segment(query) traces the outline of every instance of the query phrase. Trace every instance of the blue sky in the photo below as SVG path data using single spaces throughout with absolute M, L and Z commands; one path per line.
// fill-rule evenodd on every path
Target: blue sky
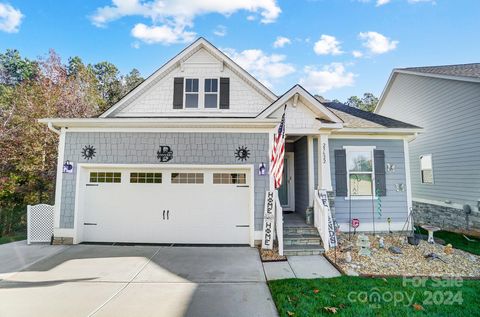
M 206 1 L 182 0 L 101 0 L 56 0 L 0 0 L 0 50 L 16 48 L 25 56 L 33 58 L 46 54 L 51 47 L 66 61 L 69 56 L 79 55 L 87 64 L 107 60 L 117 65 L 124 74 L 135 67 L 146 77 L 198 36 L 202 36 L 226 52 L 254 75 L 271 87 L 279 95 L 299 81 L 313 93 L 318 93 L 328 98 L 344 100 L 350 96 L 371 92 L 379 96 L 392 69 L 398 67 L 479 62 L 480 50 L 480 0 L 288 0 L 284 1 L 266 0 L 210 0 Z

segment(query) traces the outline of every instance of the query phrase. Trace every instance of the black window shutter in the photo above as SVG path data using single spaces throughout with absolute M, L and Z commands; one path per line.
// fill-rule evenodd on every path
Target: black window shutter
M 173 101 L 173 109 L 182 109 L 183 107 L 183 99 L 184 87 L 183 89 L 184 83 L 184 78 L 182 77 L 176 77 L 175 79 L 174 77 L 174 82 Z
M 384 150 L 374 150 L 374 157 L 375 179 L 375 183 L 376 191 L 379 196 L 386 196 L 386 188 L 385 155 Z
M 336 196 L 341 197 L 345 197 L 348 195 L 347 180 L 346 157 L 346 150 L 334 150 L 335 164 L 335 174 L 336 192 Z
M 229 82 L 229 78 L 220 78 L 220 109 L 229 109 L 229 97 L 230 93 Z

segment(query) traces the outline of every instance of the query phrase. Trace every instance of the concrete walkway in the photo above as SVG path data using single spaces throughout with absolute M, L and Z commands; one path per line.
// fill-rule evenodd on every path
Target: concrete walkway
M 268 280 L 272 280 L 292 278 L 302 278 L 306 279 L 317 278 L 323 278 L 336 277 L 341 275 L 336 268 L 321 255 L 313 255 L 311 256 L 291 256 L 287 257 L 288 261 L 276 262 L 269 262 L 263 263 L 265 274 Z
M 167 316 L 172 317 L 195 316 L 249 316 L 278 316 L 267 285 L 262 265 L 257 250 L 249 247 L 181 247 L 77 245 L 70 247 L 62 252 L 37 262 L 26 269 L 0 282 L 0 316 L 119 316 Z

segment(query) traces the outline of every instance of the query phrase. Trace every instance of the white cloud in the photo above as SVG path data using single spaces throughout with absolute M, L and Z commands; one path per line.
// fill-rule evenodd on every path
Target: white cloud
M 218 36 L 221 37 L 225 36 L 227 34 L 227 30 L 226 26 L 222 25 L 218 25 L 214 30 L 213 33 Z
M 170 44 L 181 42 L 189 42 L 193 40 L 196 34 L 194 32 L 190 32 L 186 31 L 182 28 L 174 28 L 167 25 L 157 26 L 148 26 L 142 23 L 140 23 L 135 25 L 131 32 L 134 37 L 143 41 L 149 44 L 155 43 L 159 43 Z
M 321 35 L 320 40 L 315 43 L 314 46 L 314 52 L 318 55 L 338 55 L 343 53 L 341 50 L 340 42 L 333 36 L 323 34 L 325 35 Z
M 307 66 L 304 68 L 305 76 L 300 79 L 300 83 L 309 90 L 315 93 L 324 93 L 330 90 L 347 86 L 352 86 L 354 83 L 356 75 L 351 72 L 347 72 L 343 63 L 332 63 L 321 68 L 313 66 Z
M 377 8 L 379 6 L 380 6 L 390 3 L 391 0 L 377 0 L 376 3 Z
M 4 3 L 0 3 L 0 30 L 9 33 L 15 33 L 19 31 L 19 27 L 21 23 L 21 21 L 24 16 L 20 10 L 16 9 L 10 5 Z
M 371 54 L 381 54 L 386 53 L 395 49 L 398 45 L 399 41 L 390 40 L 389 38 L 377 32 L 369 31 L 371 32 L 363 32 L 359 33 L 359 38 L 363 40 L 363 46 L 367 48 Z
M 279 48 L 283 47 L 288 44 L 291 44 L 291 40 L 289 38 L 281 36 L 278 36 L 273 44 L 274 49 L 275 48 Z
M 184 41 L 192 31 L 187 29 L 192 28 L 194 24 L 194 19 L 198 16 L 212 13 L 216 13 L 228 16 L 240 10 L 244 10 L 260 17 L 260 22 L 265 24 L 274 22 L 280 14 L 281 10 L 275 0 L 228 0 L 230 1 L 218 0 L 201 1 L 193 0 L 152 0 L 148 1 L 134 0 L 112 0 L 112 5 L 98 8 L 91 18 L 92 23 L 97 26 L 102 27 L 112 21 L 128 16 L 139 16 L 151 19 L 153 24 L 147 28 L 156 34 L 161 33 L 161 36 L 146 36 L 150 43 L 159 42 L 167 44 Z M 178 35 L 176 39 L 171 39 L 174 34 Z M 164 43 L 163 38 L 169 39 Z M 137 24 L 136 26 L 145 24 Z
M 269 55 L 258 49 L 250 49 L 238 52 L 234 49 L 228 49 L 223 50 L 226 54 L 242 67 L 249 72 L 267 86 L 272 88 L 272 82 L 291 74 L 295 71 L 295 66 L 285 62 L 286 58 L 286 55 L 273 54 Z
M 363 57 L 363 53 L 361 51 L 355 50 L 353 52 L 352 50 L 352 54 L 355 58 L 359 58 Z

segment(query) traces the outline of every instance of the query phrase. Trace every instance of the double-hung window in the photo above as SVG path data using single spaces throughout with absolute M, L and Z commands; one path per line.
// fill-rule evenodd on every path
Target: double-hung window
M 199 106 L 199 79 L 197 78 L 186 78 L 185 81 L 185 108 L 198 108 Z
M 348 188 L 350 197 L 371 197 L 375 194 L 374 181 L 373 152 L 373 147 L 346 147 L 347 174 Z
M 431 153 L 426 155 L 421 155 L 420 158 L 421 178 L 421 183 L 426 184 L 433 184 L 433 170 L 432 157 Z
M 218 93 L 219 89 L 218 88 L 218 79 L 214 78 L 215 79 L 205 79 L 204 84 L 204 108 L 218 108 L 218 100 L 219 102 Z

